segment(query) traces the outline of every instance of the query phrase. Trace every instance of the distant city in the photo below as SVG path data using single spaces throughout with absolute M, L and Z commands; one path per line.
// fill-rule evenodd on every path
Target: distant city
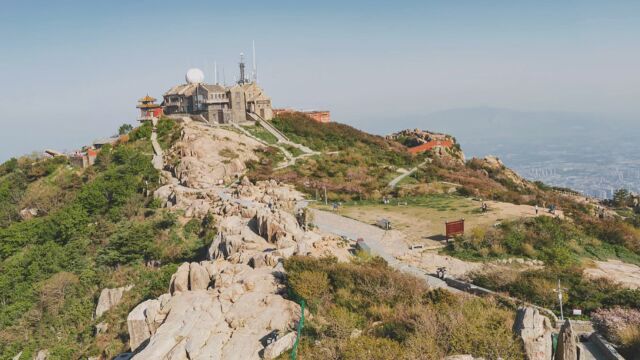
M 551 142 L 543 146 L 536 146 L 529 144 L 507 144 L 488 146 L 478 144 L 469 147 L 473 150 L 467 155 L 480 156 L 490 153 L 499 156 L 504 162 L 508 166 L 524 177 L 531 180 L 539 180 L 549 185 L 570 188 L 586 195 L 604 199 L 611 198 L 616 190 L 623 188 L 640 194 L 640 157 L 635 156 L 640 150 L 640 145 L 630 136 L 626 138 L 602 138 L 595 141 L 582 138 L 575 138 L 562 142 Z

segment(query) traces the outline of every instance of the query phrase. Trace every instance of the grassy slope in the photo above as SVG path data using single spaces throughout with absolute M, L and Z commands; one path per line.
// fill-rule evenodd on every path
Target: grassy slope
M 150 166 L 148 129 L 144 127 L 131 133 L 131 142 L 102 150 L 95 166 L 86 170 L 70 169 L 64 159 L 34 161 L 22 159 L 12 166 L 11 161 L 2 166 L 2 179 L 9 177 L 24 179 L 23 192 L 13 201 L 3 201 L 4 209 L 15 204 L 11 211 L 15 212 L 22 203 L 36 203 L 47 210 L 44 216 L 25 221 L 4 221 L 0 231 L 0 358 L 10 358 L 23 350 L 23 358 L 31 358 L 38 349 L 50 349 L 52 359 L 68 359 L 98 355 L 103 348 L 108 358 L 127 349 L 126 313 L 137 303 L 146 298 L 155 297 L 166 291 L 169 278 L 179 262 L 198 256 L 210 237 L 198 221 L 181 226 L 173 215 L 156 208 L 155 202 L 143 195 L 145 190 L 152 190 L 158 182 L 158 172 Z M 126 294 L 121 305 L 105 315 L 109 324 L 107 332 L 95 337 L 94 325 L 106 319 L 92 319 L 96 301 L 102 288 L 128 285 L 133 283 L 135 288 Z M 160 140 L 168 147 L 178 129 L 173 124 L 164 122 Z M 147 260 L 160 260 L 162 264 L 158 269 L 143 265 Z
M 253 177 L 274 177 L 297 185 L 301 189 L 313 194 L 316 188 L 327 188 L 331 199 L 342 200 L 364 197 L 380 197 L 387 182 L 397 175 L 395 169 L 401 167 L 410 168 L 420 163 L 425 155 L 413 156 L 407 153 L 404 146 L 396 142 L 387 140 L 381 137 L 365 133 L 346 125 L 334 123 L 320 124 L 300 114 L 287 114 L 273 120 L 273 124 L 287 135 L 292 141 L 300 143 L 325 154 L 298 161 L 295 166 L 277 172 L 255 173 Z

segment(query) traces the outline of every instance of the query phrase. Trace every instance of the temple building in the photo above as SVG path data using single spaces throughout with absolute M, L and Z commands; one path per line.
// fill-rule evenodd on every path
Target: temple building
M 163 110 L 161 105 L 155 103 L 156 99 L 147 95 L 146 96 L 138 100 L 138 104 L 136 107 L 140 110 L 140 114 L 138 120 L 140 121 L 151 120 L 151 118 L 159 118 L 163 114 Z

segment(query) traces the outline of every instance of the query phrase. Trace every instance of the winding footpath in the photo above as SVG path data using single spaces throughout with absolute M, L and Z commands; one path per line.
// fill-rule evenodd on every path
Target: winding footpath
M 160 145 L 157 140 L 157 125 L 158 119 L 154 117 L 152 120 L 152 132 L 150 140 L 151 140 L 153 150 L 154 154 L 152 159 L 152 163 L 155 169 L 159 170 L 163 170 L 164 165 L 163 161 L 164 153 Z
M 241 126 L 237 124 L 232 124 L 233 127 L 247 136 L 259 142 L 265 146 L 272 146 L 277 148 L 285 155 L 286 160 L 273 169 L 278 170 L 294 165 L 298 159 L 320 154 L 320 152 L 316 152 L 305 146 L 291 141 L 283 134 L 269 123 L 259 118 L 256 118 L 260 125 L 275 137 L 278 141 L 274 144 L 270 144 L 263 140 L 252 134 Z M 294 157 L 293 154 L 280 144 L 284 144 L 299 149 L 303 154 Z
M 391 180 L 388 184 L 389 187 L 394 188 L 395 188 L 397 184 L 405 178 L 416 172 L 418 168 L 428 163 L 430 159 L 426 160 L 415 167 Z

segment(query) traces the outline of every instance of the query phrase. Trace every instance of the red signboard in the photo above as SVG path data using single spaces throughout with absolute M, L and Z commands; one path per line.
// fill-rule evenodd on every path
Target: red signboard
M 464 219 L 449 222 L 445 222 L 446 228 L 446 238 L 448 239 L 454 237 L 458 235 L 463 235 L 464 233 Z

